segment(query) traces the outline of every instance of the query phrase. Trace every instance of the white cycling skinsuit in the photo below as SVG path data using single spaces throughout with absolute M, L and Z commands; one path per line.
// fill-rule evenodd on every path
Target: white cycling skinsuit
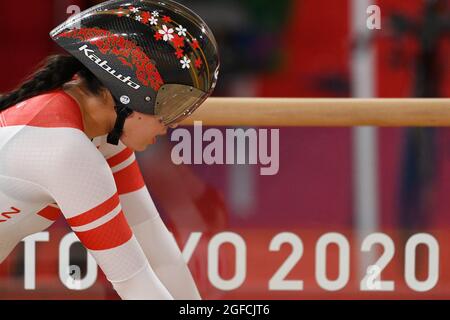
M 17 244 L 26 236 L 45 230 L 62 214 L 83 245 L 87 248 L 122 299 L 201 299 L 195 283 L 176 243 L 161 219 L 144 182 L 133 152 L 122 144 L 115 146 L 106 143 L 106 136 L 97 138 L 92 141 L 85 135 L 80 108 L 75 100 L 62 90 L 55 90 L 27 100 L 0 112 L 0 264 L 4 261 Z

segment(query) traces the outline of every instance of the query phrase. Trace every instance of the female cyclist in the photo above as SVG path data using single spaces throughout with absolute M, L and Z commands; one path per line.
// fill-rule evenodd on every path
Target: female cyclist
M 171 0 L 121 1 L 114 0 L 100 4 L 70 19 L 51 32 L 52 39 L 70 54 L 50 56 L 43 66 L 15 90 L 0 97 L 0 263 L 4 261 L 17 244 L 26 236 L 45 230 L 62 214 L 83 245 L 87 248 L 122 299 L 200 299 L 199 293 L 187 266 L 176 243 L 161 219 L 145 185 L 133 152 L 141 151 L 155 142 L 156 136 L 165 134 L 168 127 L 173 127 L 197 108 L 211 95 L 216 83 L 219 69 L 218 48 L 210 29 L 194 12 Z

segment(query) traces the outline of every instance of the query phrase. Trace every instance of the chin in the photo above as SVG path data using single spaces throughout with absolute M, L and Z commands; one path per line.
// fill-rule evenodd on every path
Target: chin
M 150 145 L 142 145 L 133 149 L 135 150 L 133 151 L 141 152 L 145 151 L 148 147 Z
M 145 150 L 146 148 L 147 147 L 143 145 L 131 144 L 130 145 L 129 141 L 125 141 L 121 139 L 121 142 L 128 148 L 135 152 L 140 152 Z

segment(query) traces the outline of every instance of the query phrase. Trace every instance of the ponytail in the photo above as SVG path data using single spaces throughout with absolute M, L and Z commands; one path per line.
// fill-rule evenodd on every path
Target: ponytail
M 33 74 L 18 88 L 4 95 L 0 96 L 0 112 L 20 102 L 46 92 L 60 88 L 67 82 L 71 80 L 75 74 L 79 73 L 86 80 L 88 88 L 94 93 L 98 93 L 99 89 L 103 87 L 99 80 L 74 57 L 65 55 L 54 55 L 48 57 L 44 62 L 43 66 Z

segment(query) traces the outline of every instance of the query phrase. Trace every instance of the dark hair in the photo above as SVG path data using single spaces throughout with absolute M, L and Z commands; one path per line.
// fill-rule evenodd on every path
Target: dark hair
M 53 55 L 46 58 L 37 71 L 26 79 L 24 83 L 14 90 L 10 92 L 0 96 L 0 112 L 20 102 L 46 92 L 60 88 L 67 82 L 71 80 L 76 73 L 84 80 L 89 90 L 94 94 L 98 94 L 104 86 L 95 76 L 91 71 L 90 71 L 74 57 L 66 55 Z

